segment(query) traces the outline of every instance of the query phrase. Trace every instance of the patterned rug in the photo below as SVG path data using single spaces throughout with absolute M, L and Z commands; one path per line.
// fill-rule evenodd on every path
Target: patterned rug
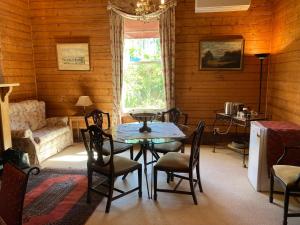
M 76 171 L 52 169 L 43 169 L 40 174 L 36 176 L 32 175 L 29 179 L 26 197 L 25 198 L 23 216 L 23 224 L 26 225 L 72 225 L 80 225 L 84 224 L 102 200 L 102 196 L 95 194 L 93 195 L 91 204 L 86 204 L 86 194 L 87 184 L 86 171 Z

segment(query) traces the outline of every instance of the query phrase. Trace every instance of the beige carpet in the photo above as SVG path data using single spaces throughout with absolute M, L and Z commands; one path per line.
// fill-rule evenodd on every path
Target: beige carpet
M 247 169 L 242 167 L 241 157 L 238 153 L 222 149 L 218 149 L 216 154 L 211 152 L 211 148 L 207 146 L 203 146 L 201 150 L 201 176 L 204 193 L 200 193 L 197 188 L 198 206 L 194 205 L 191 196 L 166 193 L 158 193 L 158 201 L 149 200 L 147 196 L 144 176 L 143 198 L 139 199 L 137 193 L 133 193 L 127 196 L 117 200 L 112 203 L 111 211 L 108 215 L 104 213 L 106 201 L 102 202 L 87 222 L 87 225 L 105 224 L 106 225 L 280 225 L 282 222 L 282 216 L 283 212 L 282 205 L 281 196 L 276 196 L 275 204 L 268 203 L 268 194 L 255 192 L 248 181 L 247 174 Z M 85 168 L 86 164 L 86 155 L 82 144 L 76 144 L 61 153 L 51 158 L 44 163 L 42 167 L 69 168 Z M 126 188 L 137 184 L 137 174 L 133 173 L 128 176 L 124 183 L 120 178 L 116 182 L 116 186 L 122 188 Z M 159 176 L 159 186 L 167 187 L 166 179 L 166 175 L 162 173 Z M 300 225 L 300 218 L 288 218 L 289 225 Z M 297 209 L 300 210 L 300 206 L 297 202 L 293 202 L 293 210 Z M 183 182 L 180 187 L 189 191 L 188 184 Z

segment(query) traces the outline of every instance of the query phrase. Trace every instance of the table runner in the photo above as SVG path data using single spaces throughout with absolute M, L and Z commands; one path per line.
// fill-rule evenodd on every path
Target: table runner
M 148 133 L 149 132 L 140 133 L 139 130 L 143 125 L 142 123 L 134 123 L 124 124 L 118 125 L 116 133 L 116 138 L 120 140 L 142 139 L 146 139 L 167 138 L 183 138 L 187 136 L 173 123 L 165 122 L 149 122 L 148 125 L 152 130 L 152 132 Z

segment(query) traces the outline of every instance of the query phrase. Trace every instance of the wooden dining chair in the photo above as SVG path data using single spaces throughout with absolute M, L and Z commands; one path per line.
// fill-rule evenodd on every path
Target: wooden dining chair
M 203 192 L 200 177 L 199 163 L 200 147 L 202 137 L 205 126 L 205 123 L 202 121 L 198 123 L 197 129 L 193 133 L 193 138 L 191 148 L 191 152 L 189 156 L 185 154 L 177 152 L 169 152 L 160 158 L 154 167 L 154 200 L 157 200 L 157 192 L 167 192 L 192 195 L 195 204 L 197 204 L 197 198 L 196 198 L 194 186 L 198 184 L 201 193 Z M 163 171 L 169 173 L 184 173 L 188 174 L 188 177 L 176 174 L 172 174 L 175 177 L 181 178 L 178 183 L 173 190 L 169 189 L 161 189 L 157 188 L 157 177 L 158 171 Z M 179 186 L 183 179 L 188 180 L 190 185 L 190 191 L 184 191 L 176 190 Z M 197 180 L 193 178 L 193 172 L 196 167 Z
M 104 132 L 102 129 L 95 125 L 91 125 L 86 129 L 81 129 L 81 131 L 84 142 L 85 147 L 88 155 L 87 168 L 88 183 L 87 194 L 87 202 L 90 203 L 91 199 L 91 191 L 95 192 L 104 196 L 108 198 L 105 211 L 107 214 L 110 210 L 111 203 L 112 201 L 131 193 L 138 190 L 139 197 L 142 197 L 142 165 L 139 163 L 130 159 L 112 154 L 114 151 L 114 142 L 111 135 Z M 131 172 L 135 172 L 133 171 L 138 170 L 138 187 L 132 189 L 128 191 L 123 191 L 114 187 L 114 183 L 117 177 L 122 176 Z M 94 172 L 99 174 L 106 178 L 102 182 L 96 186 L 97 187 L 93 186 L 93 174 Z M 106 152 L 108 149 L 104 150 L 103 145 L 108 142 L 110 152 L 107 156 Z M 113 197 L 113 191 L 116 191 L 120 193 L 119 195 Z M 87 131 L 89 134 L 90 140 L 88 143 L 86 136 Z M 107 190 L 103 191 L 104 186 Z M 99 189 L 99 185 L 103 188 Z
M 180 125 L 187 125 L 188 118 L 188 114 L 182 112 L 177 108 L 173 108 L 169 110 L 161 113 L 161 121 L 164 122 L 172 122 L 176 125 L 180 127 Z M 154 146 L 154 150 L 159 153 L 165 154 L 169 152 L 177 152 L 181 150 L 182 153 L 184 153 L 184 150 L 185 146 L 183 141 L 172 141 L 172 142 L 160 144 L 155 144 Z M 181 118 L 183 118 L 183 123 L 181 123 Z
M 269 202 L 273 204 L 274 184 L 274 180 L 277 180 L 280 184 L 283 189 L 284 193 L 284 202 L 283 225 L 287 225 L 287 218 L 290 217 L 300 217 L 300 212 L 298 213 L 290 213 L 288 212 L 289 206 L 289 199 L 291 195 L 296 194 L 300 195 L 300 166 L 286 165 L 281 165 L 286 157 L 290 151 L 295 150 L 300 150 L 300 145 L 298 146 L 288 146 L 284 147 L 284 152 L 277 162 L 277 164 L 272 166 L 270 173 L 270 183 Z
M 109 130 L 111 125 L 110 118 L 110 114 L 102 111 L 98 109 L 96 109 L 90 112 L 85 115 L 85 120 L 86 126 L 87 128 L 92 125 L 95 125 L 104 130 Z M 114 142 L 114 154 L 122 153 L 123 152 L 129 150 L 130 152 L 130 159 L 133 159 L 134 155 L 133 150 L 133 145 L 124 143 Z M 110 152 L 110 147 L 109 142 L 105 142 L 103 146 L 103 150 L 105 154 L 109 154 Z M 105 117 L 107 125 L 105 128 L 103 127 L 104 119 Z M 90 121 L 94 122 L 91 125 Z
M 22 225 L 22 216 L 24 200 L 27 186 L 28 178 L 31 173 L 38 174 L 40 170 L 36 167 L 30 168 L 27 173 L 10 163 L 6 163 L 4 166 L 3 172 L 1 180 L 0 201 L 0 218 L 5 224 L 10 225 Z
M 164 112 L 162 112 L 162 114 L 161 118 L 162 122 L 166 122 L 167 121 L 175 123 L 176 125 L 178 124 L 182 124 L 186 125 L 188 120 L 188 114 L 181 112 L 182 111 L 178 108 L 172 108 Z M 181 118 L 183 118 L 183 122 L 181 122 Z

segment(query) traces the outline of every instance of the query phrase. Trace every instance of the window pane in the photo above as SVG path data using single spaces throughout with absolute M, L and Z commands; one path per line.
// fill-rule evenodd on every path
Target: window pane
M 122 103 L 123 101 L 123 111 L 127 111 L 131 109 L 165 109 L 166 105 L 165 100 L 165 94 L 164 83 L 162 73 L 162 67 L 160 58 L 160 43 L 158 38 L 148 38 L 146 39 L 125 39 L 124 59 L 123 95 Z

